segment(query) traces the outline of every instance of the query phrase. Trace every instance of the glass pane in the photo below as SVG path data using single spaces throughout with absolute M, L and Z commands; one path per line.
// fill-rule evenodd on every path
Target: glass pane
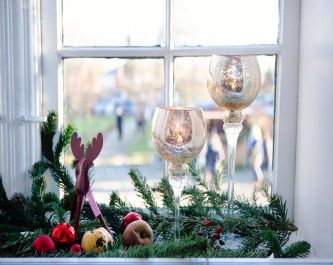
M 175 0 L 175 6 L 174 10 L 175 18 L 175 44 L 178 46 L 187 45 L 191 46 L 200 45 L 214 46 L 221 45 L 267 44 L 277 43 L 278 33 L 279 15 L 278 0 L 200 0 L 196 1 L 190 0 Z
M 164 46 L 164 41 L 165 32 L 164 28 L 165 14 L 165 0 L 142 0 L 138 1 L 134 0 L 63 0 L 63 37 L 64 45 L 75 46 Z
M 162 177 L 164 164 L 158 159 L 151 142 L 151 120 L 156 104 L 163 104 L 163 85 L 164 79 L 162 59 L 95 59 L 88 58 L 84 59 L 64 59 L 65 87 L 64 95 L 65 101 L 65 124 L 71 123 L 77 128 L 79 135 L 83 137 L 83 143 L 90 141 L 99 131 L 103 133 L 104 143 L 101 153 L 98 158 L 94 161 L 93 184 L 94 195 L 99 202 L 108 202 L 111 191 L 119 191 L 120 196 L 134 205 L 138 205 L 141 200 L 136 197 L 128 172 L 131 167 L 139 168 L 147 178 L 148 183 L 152 184 L 156 182 Z M 70 165 L 73 158 L 70 151 L 66 154 L 66 165 Z
M 236 164 L 235 193 L 241 195 L 250 196 L 256 185 L 260 186 L 266 184 L 270 185 L 273 182 L 272 177 L 272 164 L 274 120 L 275 74 L 275 56 L 258 56 L 262 77 L 262 84 L 260 93 L 255 101 L 247 109 L 243 110 L 243 128 L 238 142 Z M 225 164 L 226 171 L 226 163 L 227 149 L 226 140 L 223 129 L 222 112 L 212 100 L 207 89 L 207 81 L 210 57 L 184 57 L 175 59 L 174 67 L 175 71 L 175 104 L 180 105 L 197 106 L 204 109 L 208 130 L 207 142 L 210 142 L 209 148 L 205 146 L 198 159 L 199 165 L 203 167 L 207 182 L 214 181 L 213 172 L 220 167 L 221 163 Z M 223 184 L 223 188 L 227 189 L 227 183 L 226 174 L 224 174 Z

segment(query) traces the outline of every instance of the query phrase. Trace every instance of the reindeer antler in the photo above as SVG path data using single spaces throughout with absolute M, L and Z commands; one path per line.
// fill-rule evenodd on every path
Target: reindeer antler
M 81 144 L 81 137 L 78 137 L 78 133 L 76 132 L 72 135 L 71 144 L 71 148 L 74 156 L 77 161 L 78 161 L 84 157 L 84 144 Z
M 95 160 L 99 154 L 102 148 L 103 144 L 103 137 L 101 133 L 100 132 L 97 136 L 97 138 L 93 138 L 92 143 L 93 144 L 89 144 L 87 151 L 86 158 L 90 160 L 91 161 Z

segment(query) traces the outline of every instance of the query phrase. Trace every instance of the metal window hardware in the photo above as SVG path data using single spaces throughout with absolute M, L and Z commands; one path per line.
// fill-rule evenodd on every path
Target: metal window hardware
M 34 122 L 39 123 L 44 122 L 48 119 L 44 116 L 29 116 L 21 115 L 20 120 L 22 123 L 25 122 Z

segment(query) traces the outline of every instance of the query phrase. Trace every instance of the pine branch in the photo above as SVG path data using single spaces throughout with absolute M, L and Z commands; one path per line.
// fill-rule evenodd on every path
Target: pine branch
M 51 166 L 52 165 L 45 161 L 39 161 L 35 163 L 34 164 L 29 172 L 31 176 L 31 177 L 35 177 L 43 175 L 47 169 L 51 167 Z
M 47 121 L 42 124 L 41 129 L 42 153 L 43 157 L 47 159 L 49 163 L 42 161 L 35 163 L 31 172 L 32 176 L 37 176 L 43 174 L 49 168 L 51 172 L 51 175 L 58 185 L 58 186 L 64 190 L 65 196 L 69 196 L 74 190 L 74 185 L 70 175 L 67 170 L 65 166 L 61 164 L 60 160 L 61 154 L 65 149 L 69 145 L 71 137 L 74 131 L 74 127 L 70 125 L 66 127 L 64 131 L 60 134 L 59 139 L 55 147 L 55 151 L 53 151 L 54 142 L 53 141 L 56 133 L 57 127 L 57 115 L 55 112 L 51 111 L 47 117 Z
M 284 249 L 282 257 L 285 258 L 291 258 L 306 257 L 310 252 L 311 246 L 308 242 L 304 241 L 299 241 L 292 244 Z
M 265 240 L 266 245 L 269 249 L 269 256 L 272 252 L 273 253 L 275 258 L 278 258 L 282 256 L 282 252 L 281 245 L 278 239 L 274 234 L 272 231 L 267 229 L 268 230 L 264 230 L 262 235 L 264 240 Z
M 32 243 L 39 235 L 43 234 L 43 231 L 39 229 L 32 232 L 10 233 L 6 233 L 2 234 L 2 236 L 5 240 L 0 245 L 0 256 L 5 257 L 10 255 L 11 256 L 22 256 L 22 254 L 29 252 L 31 252 L 32 248 Z
M 205 180 L 201 175 L 201 171 L 202 171 L 200 167 L 196 166 L 194 162 L 193 161 L 189 163 L 188 162 L 189 171 L 193 179 L 201 186 L 206 189 L 208 189 L 208 186 Z
M 196 186 L 193 186 L 189 187 L 183 191 L 183 195 L 189 200 L 189 207 L 196 210 L 198 212 L 203 212 L 205 216 L 206 215 L 208 210 L 206 206 L 205 208 L 206 195 Z
M 222 211 L 221 211 L 224 205 L 226 205 L 226 204 L 228 200 L 228 196 L 226 192 L 220 192 L 212 190 L 208 191 L 205 192 L 205 193 L 207 197 L 207 203 L 217 214 L 222 215 Z
M 48 205 L 56 203 L 60 203 L 58 196 L 55 193 L 51 192 L 48 192 L 44 193 L 42 200 L 44 204 Z
M 129 208 L 125 202 L 120 198 L 118 193 L 114 191 L 113 190 L 109 197 L 109 206 L 113 206 L 119 208 Z
M 51 206 L 51 208 L 53 212 L 53 214 L 60 223 L 65 222 L 65 218 L 67 213 L 69 212 L 65 210 L 61 205 L 57 203 L 53 203 Z
M 55 159 L 53 149 L 53 139 L 56 133 L 57 127 L 57 114 L 53 111 L 52 111 L 48 113 L 47 121 L 41 124 L 41 138 L 42 154 L 46 159 L 52 163 L 53 163 Z
M 59 138 L 58 142 L 55 148 L 54 157 L 55 155 L 55 161 L 59 161 L 62 153 L 69 144 L 71 140 L 71 138 L 75 130 L 75 129 L 72 125 L 68 125 L 60 135 Z
M 41 203 L 42 202 L 46 187 L 46 182 L 43 176 L 34 177 L 31 190 L 32 191 L 32 195 L 31 197 L 32 201 Z
M 1 203 L 0 206 L 1 211 L 3 214 L 3 218 L 1 218 L 1 224 L 5 226 L 10 225 L 21 227 L 21 231 L 26 230 L 32 230 L 38 227 L 39 222 L 36 222 L 34 217 L 33 204 L 30 199 L 19 193 L 15 193 L 10 200 L 5 203 Z M 5 227 L 0 227 L 1 231 Z
M 74 191 L 74 184 L 72 179 L 66 167 L 63 165 L 59 163 L 59 165 L 57 162 L 56 166 L 51 168 L 51 174 L 53 178 L 59 186 L 64 191 L 64 195 L 67 196 L 71 195 Z
M 129 174 L 132 180 L 132 182 L 134 186 L 134 188 L 137 193 L 137 195 L 143 199 L 147 207 L 152 213 L 157 214 L 157 210 L 156 203 L 153 196 L 153 192 L 147 183 L 146 178 L 136 169 L 130 169 Z
M 287 216 L 288 214 L 287 206 L 285 201 L 283 201 L 281 197 L 275 194 L 269 197 L 268 196 L 269 206 L 273 215 L 277 221 L 281 222 L 281 224 L 290 223 Z
M 172 211 L 174 211 L 174 203 L 173 196 L 174 196 L 172 188 L 167 177 L 163 177 L 159 183 L 158 186 L 152 189 L 155 192 L 161 193 L 163 205 L 169 210 Z
M 220 191 L 222 190 L 222 186 L 221 186 L 223 178 L 227 175 L 227 169 L 225 165 L 225 160 L 224 160 L 220 162 L 217 168 L 215 173 L 214 174 L 214 182 L 212 188 L 213 189 L 216 191 Z

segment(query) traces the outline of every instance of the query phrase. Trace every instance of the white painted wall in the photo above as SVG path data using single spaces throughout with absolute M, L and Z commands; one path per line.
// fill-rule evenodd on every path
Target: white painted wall
M 333 110 L 333 26 L 333 0 L 303 0 L 301 10 L 300 66 L 299 71 L 298 130 L 295 194 L 295 221 L 300 230 L 300 236 L 312 243 L 314 255 L 325 258 L 333 258 Z

